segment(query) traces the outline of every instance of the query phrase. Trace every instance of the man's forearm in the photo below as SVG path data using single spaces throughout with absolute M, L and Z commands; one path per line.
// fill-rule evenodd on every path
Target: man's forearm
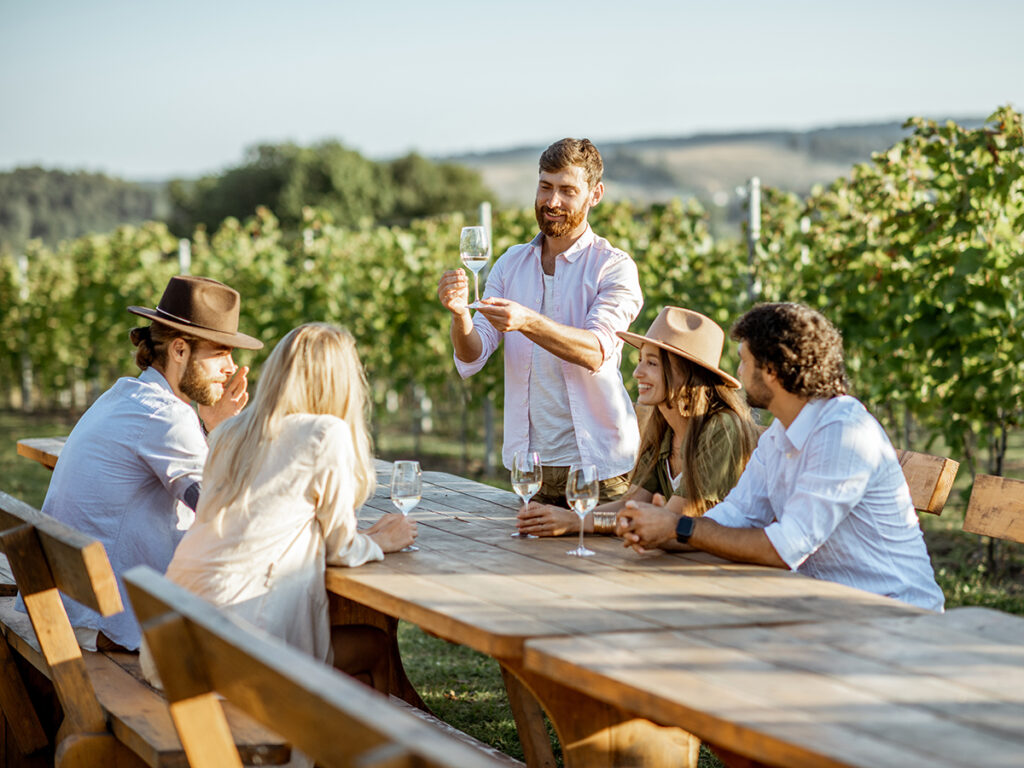
M 452 316 L 450 334 L 456 357 L 463 362 L 473 362 L 479 358 L 483 347 L 480 337 L 473 325 L 471 313 L 467 311 Z
M 603 353 L 597 337 L 593 332 L 587 330 L 560 324 L 536 312 L 528 327 L 521 331 L 529 339 L 557 357 L 568 362 L 585 368 L 593 372 L 597 371 L 603 363 Z
M 688 543 L 696 548 L 730 560 L 782 568 L 788 568 L 787 564 L 781 559 L 763 529 L 755 528 L 734 528 L 723 526 L 707 517 L 697 518 L 693 532 Z

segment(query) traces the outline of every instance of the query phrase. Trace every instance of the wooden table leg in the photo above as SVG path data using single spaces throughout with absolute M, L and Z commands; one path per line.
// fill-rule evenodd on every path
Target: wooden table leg
M 660 726 L 612 705 L 599 701 L 569 687 L 527 671 L 517 664 L 502 660 L 503 675 L 515 677 L 522 691 L 510 692 L 510 701 L 529 693 L 546 711 L 558 735 L 566 768 L 628 768 L 634 766 L 648 768 L 697 768 L 700 740 L 679 728 Z M 528 724 L 520 733 L 525 752 L 528 742 L 535 744 L 535 726 Z M 527 753 L 527 766 L 546 766 L 545 762 L 531 762 L 531 754 Z M 542 760 L 543 756 L 532 755 L 532 760 Z
M 433 714 L 419 695 L 406 675 L 400 653 L 397 638 L 397 619 L 363 605 L 329 592 L 330 618 L 331 625 L 359 624 L 372 626 L 382 630 L 388 635 L 388 647 L 385 652 L 389 655 L 390 678 L 389 693 L 426 712 Z
M 501 672 L 527 766 L 531 768 L 555 768 L 556 764 L 549 737 L 543 718 L 543 710 L 538 701 L 513 672 L 508 669 L 504 664 L 500 664 Z

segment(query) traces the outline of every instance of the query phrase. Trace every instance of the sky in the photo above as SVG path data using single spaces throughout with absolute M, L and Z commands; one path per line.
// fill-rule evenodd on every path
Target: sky
M 705 132 L 814 127 L 928 116 L 984 117 L 1005 103 L 1024 109 L 1024 4 L 1015 0 L 857 0 L 719 0 L 591 0 L 574 2 L 429 0 L 320 1 L 214 0 L 0 0 L 0 171 L 26 165 L 101 172 L 142 181 L 210 174 L 241 162 L 246 148 L 259 143 L 338 141 L 376 160 L 416 151 L 433 156 L 525 146 L 543 146 L 564 136 L 587 136 L 596 142 Z

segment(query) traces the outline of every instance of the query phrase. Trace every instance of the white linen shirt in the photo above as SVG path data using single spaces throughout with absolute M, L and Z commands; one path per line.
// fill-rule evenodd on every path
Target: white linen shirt
M 787 430 L 777 419 L 761 437 L 737 485 L 724 500 L 705 514 L 723 526 L 738 528 L 763 528 L 776 552 L 791 569 L 819 579 L 838 582 L 935 611 L 943 611 L 944 597 L 937 585 L 916 514 L 896 453 L 880 424 L 855 397 L 845 396 L 808 401 Z
M 332 659 L 325 574 L 326 565 L 356 566 L 385 557 L 375 540 L 357 530 L 354 476 L 356 455 L 347 423 L 332 415 L 290 414 L 282 420 L 280 433 L 267 443 L 260 458 L 260 466 L 245 494 L 225 507 L 211 506 L 212 493 L 200 500 L 195 523 L 181 541 L 167 569 L 166 578 L 328 664 Z M 218 487 L 225 479 L 208 470 L 204 478 L 208 490 Z
M 141 634 L 119 574 L 142 563 L 163 573 L 171 559 L 176 546 L 194 519 L 193 508 L 198 500 L 203 467 L 208 449 L 196 411 L 176 396 L 164 376 L 150 366 L 136 378 L 122 378 L 98 398 L 75 425 L 56 464 L 41 511 L 102 542 L 115 574 L 125 610 L 107 618 L 69 599 L 64 599 L 71 625 L 81 631 L 87 648 L 95 641 L 88 631 L 97 629 L 122 646 L 133 650 L 139 647 Z
M 596 236 L 588 226 L 584 234 L 555 260 L 552 321 L 593 332 L 599 341 L 603 357 L 602 366 L 594 373 L 579 365 L 559 361 L 568 393 L 571 417 L 582 462 L 595 464 L 600 480 L 626 473 L 633 467 L 639 446 L 639 433 L 633 405 L 624 387 L 620 370 L 622 343 L 615 333 L 628 330 L 643 304 L 636 265 L 629 255 Z M 510 468 L 514 452 L 529 450 L 529 385 L 534 343 L 519 331 L 504 334 L 504 360 L 505 380 L 503 464 Z M 544 294 L 541 254 L 543 235 L 539 234 L 529 243 L 513 246 L 498 259 L 488 277 L 483 296 L 505 298 L 537 312 L 541 310 Z M 464 362 L 455 357 L 457 370 L 464 379 L 480 371 L 503 337 L 479 311 L 472 318 L 483 345 L 481 353 L 476 361 Z

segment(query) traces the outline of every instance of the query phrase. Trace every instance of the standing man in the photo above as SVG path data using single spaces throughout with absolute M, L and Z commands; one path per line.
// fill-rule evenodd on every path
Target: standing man
M 133 329 L 130 336 L 141 373 L 137 378 L 121 378 L 96 401 L 77 423 L 62 450 L 41 510 L 103 543 L 118 581 L 126 611 L 106 618 L 74 602 L 66 602 L 67 613 L 84 648 L 137 650 L 141 632 L 134 618 L 119 574 L 140 563 L 165 572 L 176 546 L 193 521 L 207 449 L 205 433 L 240 411 L 247 402 L 247 367 L 237 368 L 232 357 L 233 348 L 259 350 L 263 342 L 238 332 L 240 295 L 228 286 L 207 278 L 179 276 L 171 278 L 156 310 L 132 306 L 128 311 L 153 321 L 151 325 Z
M 602 156 L 590 141 L 566 138 L 548 147 L 540 158 L 535 214 L 541 232 L 529 243 L 514 246 L 497 260 L 488 278 L 481 307 L 474 316 L 468 311 L 469 282 L 463 269 L 445 272 L 437 290 L 442 305 L 452 313 L 451 333 L 457 370 L 464 379 L 480 370 L 504 338 L 505 386 L 503 463 L 510 468 L 514 452 L 533 450 L 539 453 L 544 467 L 542 488 L 534 498 L 537 502 L 566 506 L 564 490 L 570 464 L 581 462 L 595 464 L 601 482 L 601 502 L 618 498 L 628 490 L 627 474 L 635 461 L 639 440 L 636 418 L 619 370 L 622 343 L 615 333 L 627 330 L 643 305 L 637 269 L 630 256 L 593 233 L 586 217 L 604 196 Z
M 768 409 L 775 418 L 759 442 L 735 488 L 703 517 L 694 517 L 685 503 L 675 498 L 666 506 L 629 502 L 619 514 L 618 531 L 628 545 L 640 550 L 688 545 L 731 560 L 794 569 L 815 578 L 837 582 L 941 612 L 945 599 L 937 584 L 908 488 L 893 446 L 882 428 L 858 400 L 848 396 L 841 335 L 824 316 L 802 304 L 760 304 L 739 318 L 730 336 L 741 343 L 739 376 L 751 406 Z

